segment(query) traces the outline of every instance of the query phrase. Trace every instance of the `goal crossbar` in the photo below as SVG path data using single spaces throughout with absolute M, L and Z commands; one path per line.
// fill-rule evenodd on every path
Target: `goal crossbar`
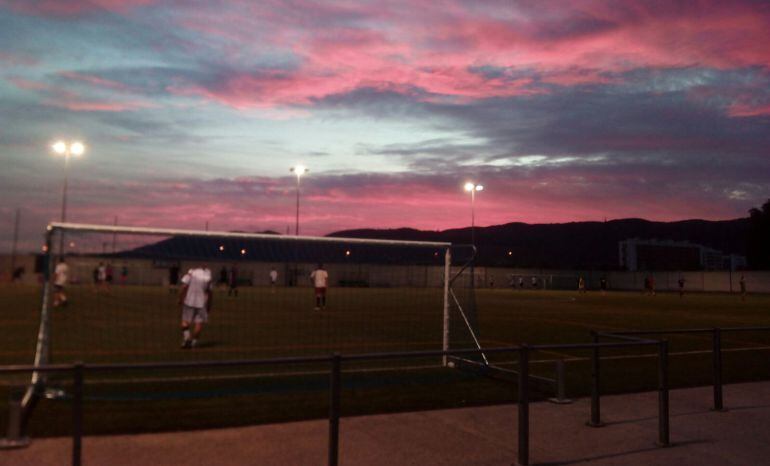
M 428 247 L 448 248 L 453 244 L 448 242 L 438 242 L 370 239 L 358 238 L 336 237 L 294 236 L 259 233 L 190 230 L 184 229 L 173 229 L 87 224 L 51 222 L 46 229 L 50 232 L 57 230 L 96 233 L 142 235 L 163 235 L 170 236 L 230 238 L 253 239 L 260 239 L 289 242 L 306 241 L 337 243 Z

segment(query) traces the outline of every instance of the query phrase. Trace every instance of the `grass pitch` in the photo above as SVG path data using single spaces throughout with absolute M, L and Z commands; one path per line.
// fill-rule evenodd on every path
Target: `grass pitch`
M 205 329 L 201 347 L 191 351 L 179 349 L 178 312 L 175 295 L 160 287 L 118 287 L 99 293 L 87 286 L 70 287 L 71 305 L 52 313 L 52 362 L 138 362 L 276 357 L 320 354 L 441 349 L 441 291 L 409 289 L 331 289 L 327 311 L 313 311 L 312 291 L 308 289 L 243 288 L 235 299 L 218 290 L 209 324 Z M 316 365 L 243 370 L 162 371 L 86 374 L 86 432 L 90 434 L 191 429 L 325 417 L 328 407 L 328 366 Z M 521 344 L 589 342 L 589 331 L 757 326 L 770 326 L 770 296 L 750 296 L 743 302 L 737 295 L 703 294 L 645 296 L 639 293 L 612 292 L 608 294 L 497 289 L 476 291 L 480 337 L 485 347 Z M 417 360 L 388 365 L 348 365 L 344 368 L 342 408 L 345 415 L 510 402 L 516 399 L 516 384 L 437 366 L 436 360 Z M 5 335 L 0 341 L 0 364 L 31 364 L 39 320 L 40 288 L 19 286 L 0 288 L 0 325 Z M 656 387 L 656 361 L 652 347 L 603 351 L 602 388 L 607 392 L 647 390 Z M 770 332 L 741 333 L 723 335 L 725 381 L 769 379 Z M 673 386 L 701 385 L 710 382 L 710 335 L 667 336 L 671 343 L 671 381 Z M 567 360 L 567 386 L 570 397 L 588 394 L 589 365 L 587 352 L 537 352 L 532 356 L 534 374 L 552 376 L 555 359 Z M 30 425 L 31 436 L 68 434 L 70 427 L 69 398 L 44 401 L 37 407 Z M 28 378 L 3 378 L 0 399 L 7 399 L 9 391 L 22 386 Z M 51 382 L 67 391 L 70 381 L 56 378 Z M 515 369 L 515 356 L 498 361 Z M 0 422 L 5 423 L 6 410 L 0 407 Z

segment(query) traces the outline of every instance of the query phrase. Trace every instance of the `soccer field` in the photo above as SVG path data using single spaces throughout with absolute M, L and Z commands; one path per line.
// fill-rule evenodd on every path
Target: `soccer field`
M 305 288 L 243 288 L 236 299 L 219 290 L 215 294 L 215 307 L 198 349 L 179 350 L 178 311 L 175 295 L 160 287 L 115 287 L 99 294 L 89 285 L 70 288 L 70 306 L 52 310 L 52 362 L 136 362 L 280 357 L 284 356 L 441 349 L 442 315 L 441 293 L 434 289 L 368 288 L 343 288 L 330 290 L 328 310 L 313 311 L 312 290 Z M 274 367 L 261 371 L 226 370 L 164 371 L 86 375 L 86 432 L 94 433 L 172 430 L 325 417 L 327 406 L 328 367 L 324 366 Z M 476 291 L 480 338 L 485 348 L 520 344 L 589 342 L 589 331 L 756 326 L 770 326 L 770 296 L 758 295 L 742 300 L 735 294 L 646 295 L 613 291 L 609 294 L 498 289 Z M 344 367 L 343 413 L 349 415 L 367 413 L 510 402 L 517 396 L 515 384 L 438 366 L 436 360 L 419 360 L 387 368 L 355 366 Z M 0 320 L 5 336 L 0 341 L 0 364 L 31 364 L 40 313 L 40 290 L 36 287 L 0 287 Z M 656 360 L 650 348 L 604 351 L 602 390 L 612 392 L 654 389 Z M 770 353 L 770 331 L 724 335 L 726 382 L 770 378 L 767 358 Z M 710 380 L 710 335 L 671 336 L 671 377 L 673 386 L 705 384 Z M 554 359 L 566 360 L 568 391 L 572 397 L 588 393 L 589 368 L 586 352 L 535 352 L 533 373 L 552 377 Z M 69 399 L 46 400 L 38 406 L 30 425 L 31 435 L 67 434 L 69 427 Z M 1 399 L 23 379 L 3 379 Z M 52 381 L 67 392 L 69 380 Z M 8 412 L 0 408 L 1 423 Z M 501 362 L 515 364 L 515 356 Z

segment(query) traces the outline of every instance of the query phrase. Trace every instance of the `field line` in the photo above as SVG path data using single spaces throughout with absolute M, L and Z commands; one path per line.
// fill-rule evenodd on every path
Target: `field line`
M 303 371 L 271 372 L 258 373 L 250 372 L 239 374 L 206 375 L 198 376 L 175 376 L 131 378 L 99 378 L 89 377 L 88 385 L 103 385 L 137 383 L 157 383 L 179 381 L 205 381 L 234 380 L 287 377 L 295 377 L 320 375 L 329 375 L 329 370 L 307 370 Z M 439 368 L 444 367 L 440 364 L 427 364 L 425 365 L 416 365 L 396 367 L 384 367 L 364 368 L 343 370 L 342 373 L 364 373 L 387 372 L 413 371 Z M 9 386 L 14 385 L 9 383 L 0 383 L 0 386 Z M 70 384 L 67 381 L 65 385 Z

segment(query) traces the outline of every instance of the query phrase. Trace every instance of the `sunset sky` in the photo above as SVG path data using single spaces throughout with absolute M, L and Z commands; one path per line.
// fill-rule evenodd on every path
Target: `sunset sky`
M 45 223 L 59 218 L 64 160 L 53 155 L 49 145 L 58 138 L 84 140 L 88 149 L 84 157 L 71 162 L 68 220 L 84 222 L 148 226 L 213 229 L 286 232 L 294 224 L 295 180 L 288 168 L 301 162 L 311 169 L 302 181 L 301 233 L 317 235 L 360 227 L 443 229 L 470 225 L 470 197 L 461 187 L 469 179 L 486 185 L 476 199 L 476 224 L 559 222 L 637 217 L 660 220 L 737 218 L 770 197 L 770 8 L 768 0 L 606 1 L 275 0 L 201 1 L 143 0 L 0 0 L 0 248 L 9 249 L 14 210 L 21 207 L 24 245 L 38 245 Z

